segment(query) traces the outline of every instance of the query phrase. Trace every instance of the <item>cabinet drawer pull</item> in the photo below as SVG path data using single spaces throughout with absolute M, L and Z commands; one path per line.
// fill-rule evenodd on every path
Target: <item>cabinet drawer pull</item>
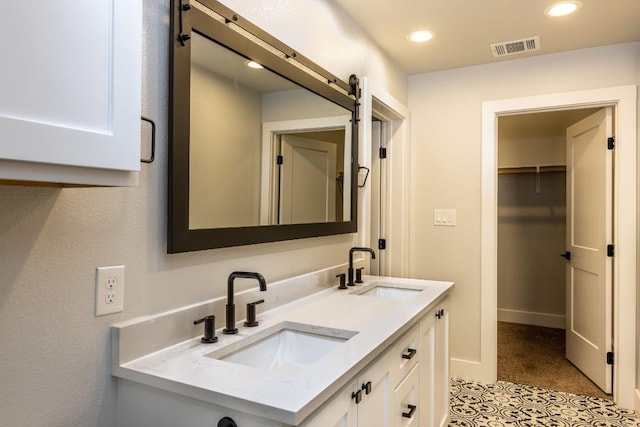
M 404 412 L 402 413 L 402 417 L 408 418 L 412 418 L 417 408 L 417 406 L 415 405 L 407 404 L 407 406 L 409 410 L 408 412 Z
M 372 389 L 372 385 L 371 381 L 367 381 L 369 382 L 362 384 L 362 390 L 366 393 L 364 394 L 368 395 L 371 393 Z
M 402 358 L 405 359 L 411 359 L 417 354 L 417 350 L 415 349 L 410 348 L 408 349 L 407 350 L 408 354 L 402 354 Z
M 352 394 L 351 398 L 354 399 L 356 404 L 358 404 L 361 402 L 362 398 L 362 394 L 361 390 L 359 390 L 357 391 L 352 393 Z

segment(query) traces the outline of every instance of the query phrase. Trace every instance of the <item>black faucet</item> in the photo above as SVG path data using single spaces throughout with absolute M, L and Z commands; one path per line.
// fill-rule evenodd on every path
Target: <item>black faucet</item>
M 228 278 L 228 297 L 226 307 L 226 326 L 223 330 L 223 334 L 235 334 L 239 331 L 235 326 L 235 309 L 234 298 L 233 283 L 236 278 L 249 278 L 256 279 L 259 283 L 260 291 L 266 291 L 267 287 L 265 279 L 261 274 L 253 272 L 241 272 L 237 271 L 231 273 Z
M 355 286 L 354 279 L 353 257 L 353 253 L 357 251 L 360 252 L 368 252 L 371 254 L 371 258 L 374 259 L 376 258 L 374 250 L 370 248 L 360 247 L 354 247 L 350 249 L 349 254 L 348 282 L 347 285 L 350 286 Z

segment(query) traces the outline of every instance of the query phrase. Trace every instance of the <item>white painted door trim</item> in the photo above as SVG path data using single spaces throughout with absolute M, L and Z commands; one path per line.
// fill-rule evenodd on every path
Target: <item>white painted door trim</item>
M 387 237 L 390 243 L 387 247 L 385 270 L 387 274 L 399 277 L 407 277 L 409 270 L 409 182 L 410 175 L 409 112 L 408 108 L 382 89 L 373 85 L 370 79 L 365 77 L 360 80 L 363 91 L 360 128 L 359 164 L 371 168 L 371 118 L 374 113 L 385 120 L 382 136 L 389 151 L 388 180 L 388 211 L 384 213 L 386 220 Z M 370 215 L 371 206 L 370 183 L 359 190 L 364 190 L 363 205 L 359 207 L 359 228 L 360 238 L 356 243 L 361 246 L 368 246 L 377 251 L 377 241 L 372 241 Z
M 614 260 L 614 351 L 615 355 L 614 376 L 614 399 L 619 406 L 630 409 L 634 407 L 636 370 L 636 336 L 637 232 L 637 86 L 624 86 L 483 102 L 482 110 L 481 254 L 481 360 L 468 367 L 467 373 L 473 378 L 487 382 L 495 382 L 497 377 L 497 151 L 497 120 L 499 116 L 525 113 L 604 106 L 614 106 L 616 110 L 616 138 L 614 184 L 614 241 L 616 245 L 616 256 Z
M 295 133 L 316 130 L 326 130 L 345 129 L 345 153 L 349 153 L 351 149 L 351 116 L 336 116 L 334 117 L 327 117 L 267 122 L 262 122 L 261 175 L 260 212 L 260 225 L 272 224 L 275 219 L 272 201 L 278 198 L 274 195 L 275 168 L 273 167 L 277 153 L 275 138 L 276 134 Z M 351 175 L 345 174 L 343 184 L 345 188 L 351 188 Z M 346 155 L 344 162 L 345 171 L 350 167 L 350 156 Z M 350 215 L 347 210 L 351 203 L 345 200 L 345 216 Z

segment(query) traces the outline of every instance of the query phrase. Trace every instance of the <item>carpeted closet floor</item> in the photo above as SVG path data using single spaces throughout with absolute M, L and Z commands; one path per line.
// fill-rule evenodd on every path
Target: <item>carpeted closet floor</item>
M 607 399 L 611 399 L 611 395 L 606 394 L 602 391 L 565 358 L 565 330 L 550 328 L 502 322 L 498 322 L 498 380 L 512 383 L 530 385 L 541 388 Z

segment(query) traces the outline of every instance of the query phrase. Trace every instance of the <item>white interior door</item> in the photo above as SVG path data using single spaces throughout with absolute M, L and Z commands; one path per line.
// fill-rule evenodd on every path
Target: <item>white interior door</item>
M 612 108 L 607 107 L 567 128 L 567 248 L 571 256 L 567 263 L 566 357 L 605 392 L 612 393 L 612 365 L 607 364 L 607 353 L 612 351 L 612 258 L 607 255 L 607 245 L 612 244 L 612 158 L 612 151 L 607 146 L 607 139 L 612 136 Z
M 282 135 L 282 141 L 281 151 L 283 158 L 281 173 L 280 212 L 280 224 L 292 224 L 336 221 L 336 183 L 337 173 L 336 164 L 337 148 L 336 144 L 292 135 Z

